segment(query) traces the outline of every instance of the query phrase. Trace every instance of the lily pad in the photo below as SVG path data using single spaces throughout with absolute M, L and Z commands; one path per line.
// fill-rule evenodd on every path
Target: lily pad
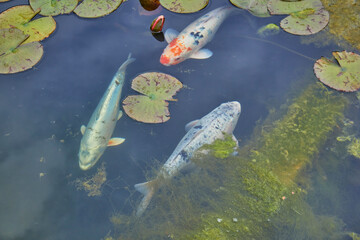
M 324 8 L 322 4 L 321 0 L 303 0 L 294 2 L 290 2 L 281 0 L 269 0 L 267 6 L 270 13 L 270 14 L 274 15 L 281 14 L 290 14 L 296 12 L 302 11 L 306 9 L 310 9 L 319 10 Z
M 0 73 L 4 74 L 13 73 L 24 71 L 34 66 L 41 58 L 43 54 L 43 50 L 42 45 L 38 42 L 33 42 L 21 45 L 20 44 L 26 40 L 29 36 L 24 34 L 21 30 L 14 28 L 7 29 L 0 29 Z
M 34 42 L 36 41 L 40 41 L 47 37 L 54 31 L 56 27 L 56 23 L 52 17 L 44 17 L 37 19 L 33 21 L 29 21 L 41 10 L 36 11 L 38 12 L 33 11 L 31 7 L 27 5 L 20 5 L 8 9 L 0 14 L 0 29 L 7 28 L 17 28 L 21 30 L 26 34 L 30 35 L 28 39 L 24 43 Z
M 79 17 L 88 18 L 96 18 L 104 16 L 109 14 L 117 9 L 123 1 L 124 0 L 84 0 L 75 8 L 74 13 L 76 13 Z
M 70 13 L 74 10 L 78 3 L 78 0 L 29 0 L 30 6 L 31 4 L 32 9 L 41 9 L 40 14 L 46 16 L 55 16 L 61 14 L 66 14 Z
M 210 0 L 160 0 L 160 4 L 165 8 L 170 11 L 178 13 L 193 13 L 199 11 L 208 5 L 209 1 Z
M 294 13 L 287 17 L 283 19 L 280 23 L 281 28 L 288 32 L 292 34 L 299 35 L 309 35 L 314 34 L 320 31 L 326 27 L 329 21 L 329 13 L 327 10 L 323 9 L 315 12 L 312 8 L 308 10 L 304 10 L 300 12 Z
M 135 78 L 132 83 L 132 88 L 145 95 L 136 95 L 128 96 L 123 102 L 123 108 L 127 115 L 137 121 L 148 123 L 160 123 L 168 121 L 170 118 L 170 114 L 168 108 L 168 101 L 177 101 L 172 98 L 182 87 L 182 83 L 174 77 L 170 75 L 158 72 L 149 72 L 140 75 Z
M 343 51 L 341 52 L 334 52 L 332 53 L 336 61 L 330 60 L 324 57 L 319 58 L 314 65 L 314 71 L 317 78 L 326 85 L 332 88 L 340 91 L 351 92 L 357 91 L 360 87 L 360 55 L 356 54 L 352 52 Z
M 269 17 L 270 15 L 267 9 L 267 6 L 268 0 L 230 0 L 231 3 L 237 7 L 247 10 L 254 15 L 258 17 Z

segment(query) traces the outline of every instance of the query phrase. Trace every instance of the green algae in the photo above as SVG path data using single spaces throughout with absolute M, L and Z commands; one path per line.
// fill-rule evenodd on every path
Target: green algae
M 166 181 L 164 185 L 154 197 L 148 209 L 141 218 L 129 217 L 124 224 L 116 225 L 115 229 L 122 235 L 117 239 L 194 239 L 198 240 L 209 239 L 286 239 L 295 232 L 301 233 L 297 239 L 321 239 L 324 235 L 332 235 L 336 236 L 343 226 L 337 219 L 315 215 L 304 199 L 307 192 L 304 186 L 298 184 L 303 169 L 312 161 L 332 132 L 338 121 L 343 115 L 347 102 L 342 95 L 328 90 L 320 84 L 311 84 L 287 106 L 285 114 L 274 121 L 265 121 L 260 131 L 256 131 L 252 141 L 240 148 L 238 156 L 230 156 L 222 159 L 211 154 L 199 154 L 192 160 L 199 167 L 189 173 L 182 173 L 170 181 Z M 116 216 L 112 216 L 112 221 L 116 221 Z M 272 115 L 268 119 L 275 119 Z
M 231 135 L 225 135 L 225 137 L 223 140 L 219 139 L 214 141 L 211 145 L 205 145 L 200 149 L 209 150 L 210 150 L 210 152 L 213 156 L 217 158 L 224 159 L 230 156 L 234 151 L 234 150 L 237 146 L 237 142 L 235 142 Z
M 347 152 L 357 158 L 360 158 L 360 139 L 354 138 L 348 146 L 347 150 L 349 151 Z

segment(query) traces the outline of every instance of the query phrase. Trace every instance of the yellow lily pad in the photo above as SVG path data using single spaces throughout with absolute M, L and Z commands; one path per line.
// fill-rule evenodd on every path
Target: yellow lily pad
M 351 92 L 357 91 L 360 87 L 360 55 L 352 52 L 343 51 L 341 52 L 334 52 L 332 53 L 336 61 L 330 60 L 324 57 L 319 58 L 314 65 L 314 71 L 317 78 L 326 85 L 332 88 L 340 91 Z
M 70 13 L 74 10 L 78 3 L 78 0 L 29 0 L 30 6 L 31 4 L 32 9 L 41 9 L 40 14 L 46 16 L 55 16 L 61 14 L 66 14 Z
M 158 0 L 140 0 L 140 3 L 143 8 L 148 11 L 153 11 L 157 9 L 160 5 L 160 1 Z
M 43 40 L 47 37 L 54 31 L 56 27 L 56 23 L 52 17 L 44 17 L 31 21 L 31 19 L 41 10 L 35 11 L 37 12 L 33 11 L 31 7 L 27 5 L 20 5 L 8 9 L 0 14 L 0 29 L 5 28 L 17 28 L 23 31 L 24 33 L 29 35 L 29 37 L 24 43 L 39 41 Z
M 199 11 L 207 6 L 209 2 L 209 0 L 160 0 L 160 4 L 165 8 L 170 11 L 178 13 L 193 13 Z
M 20 44 L 26 40 L 29 36 L 24 34 L 21 30 L 14 28 L 8 29 L 0 29 L 0 73 L 4 74 L 13 73 L 24 71 L 33 67 L 41 58 L 43 54 L 43 50 L 42 45 L 38 42 L 33 42 L 21 45 Z
M 109 14 L 114 11 L 119 7 L 123 0 L 84 0 L 75 8 L 74 13 L 76 13 L 79 17 L 88 18 L 96 18 L 104 16 Z
M 138 121 L 148 123 L 160 123 L 168 121 L 170 118 L 170 114 L 168 108 L 169 103 L 166 101 L 177 101 L 172 98 L 182 87 L 182 83 L 174 77 L 170 75 L 158 72 L 149 72 L 140 75 L 135 78 L 132 83 L 132 88 L 145 95 L 136 95 L 128 96 L 123 102 L 123 109 L 128 116 Z

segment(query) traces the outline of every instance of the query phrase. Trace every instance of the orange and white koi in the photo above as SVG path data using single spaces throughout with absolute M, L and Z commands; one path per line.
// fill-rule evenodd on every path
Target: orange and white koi
M 205 59 L 211 57 L 213 53 L 209 50 L 203 48 L 207 43 L 211 41 L 222 22 L 227 18 L 234 9 L 233 7 L 224 6 L 216 9 L 206 14 L 195 21 L 189 25 L 180 33 L 172 29 L 168 29 L 165 33 L 165 40 L 169 43 L 163 52 L 160 58 L 160 63 L 166 66 L 174 65 L 179 63 L 189 58 L 200 59 Z

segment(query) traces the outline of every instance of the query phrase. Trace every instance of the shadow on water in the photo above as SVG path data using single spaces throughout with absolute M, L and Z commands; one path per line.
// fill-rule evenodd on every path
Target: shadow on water
M 313 62 L 276 45 L 253 39 L 258 28 L 272 22 L 278 22 L 278 17 L 264 19 L 253 17 L 247 13 L 233 15 L 226 20 L 210 43 L 206 47 L 215 52 L 212 58 L 205 60 L 188 60 L 176 66 L 166 67 L 159 64 L 159 57 L 167 43 L 155 41 L 148 29 L 154 16 L 139 15 L 139 1 L 126 1 L 113 13 L 103 18 L 87 20 L 78 18 L 74 14 L 55 17 L 57 28 L 54 34 L 43 42 L 45 51 L 42 61 L 33 69 L 22 73 L 0 76 L 0 113 L 3 117 L 0 129 L 0 187 L 3 193 L 0 199 L 0 238 L 11 239 L 100 239 L 108 233 L 112 226 L 109 219 L 114 212 L 126 215 L 131 215 L 140 195 L 134 192 L 133 185 L 144 181 L 146 174 L 162 165 L 185 133 L 184 128 L 185 124 L 206 114 L 223 102 L 236 100 L 242 103 L 242 113 L 234 133 L 243 145 L 250 139 L 257 122 L 265 119 L 272 110 L 284 102 L 291 88 L 307 68 L 312 70 Z M 187 86 L 175 96 L 179 101 L 170 103 L 171 120 L 161 125 L 140 124 L 125 116 L 119 121 L 113 136 L 127 138 L 124 144 L 106 150 L 100 161 L 105 163 L 108 181 L 103 187 L 102 196 L 88 197 L 86 192 L 77 190 L 73 183 L 76 179 L 93 176 L 100 164 L 86 173 L 79 169 L 77 156 L 81 135 L 79 129 L 82 124 L 86 124 L 118 67 L 126 58 L 130 51 L 137 60 L 128 67 L 126 84 L 123 89 L 122 98 L 135 93 L 130 87 L 130 80 L 140 73 L 150 71 L 159 71 L 174 75 Z M 347 223 L 352 230 L 360 232 L 358 220 L 351 220 L 351 209 L 323 208 L 322 199 L 329 199 L 328 194 L 333 194 L 332 199 L 360 208 L 354 200 L 358 194 L 356 173 L 340 184 L 336 177 L 341 178 L 358 165 L 357 160 L 348 158 L 343 172 L 327 175 L 329 180 L 336 182 L 339 188 L 322 194 L 321 198 L 314 192 L 309 193 L 309 202 L 314 203 L 319 214 L 337 215 Z M 281 32 L 265 39 L 315 59 L 330 53 L 329 47 L 315 47 L 311 45 L 301 45 L 299 37 Z M 166 18 L 165 29 L 170 27 L 180 31 L 190 23 L 206 12 L 222 5 L 221 1 L 214 1 L 207 8 L 195 14 L 178 15 L 162 10 Z M 191 177 L 174 180 L 191 187 Z M 314 190 L 323 186 L 321 181 L 314 179 Z M 210 207 L 206 202 L 198 202 L 199 209 Z M 10 2 L 0 5 L 5 9 L 15 4 Z M 185 188 L 191 194 L 197 189 Z M 27 4 L 26 1 L 17 1 L 16 4 Z M 338 169 L 339 163 L 329 169 Z M 341 190 L 342 183 L 348 187 Z

